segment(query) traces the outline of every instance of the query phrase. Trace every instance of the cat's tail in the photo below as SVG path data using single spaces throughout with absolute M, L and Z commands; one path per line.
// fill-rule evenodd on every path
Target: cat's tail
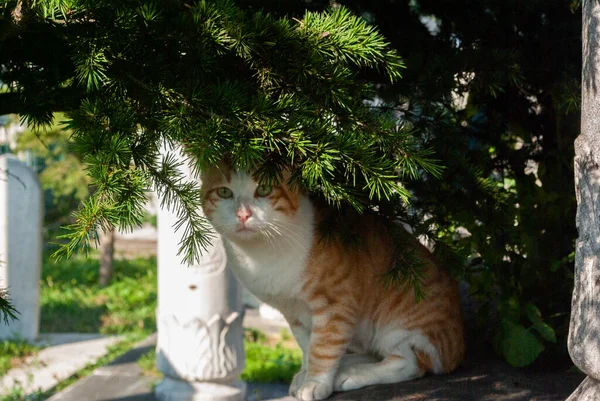
M 434 349 L 415 348 L 414 350 L 419 368 L 423 371 L 438 374 L 448 373 L 454 370 L 463 362 L 465 353 L 464 328 L 459 318 L 455 320 L 445 322 L 444 326 L 430 333 L 425 333 Z

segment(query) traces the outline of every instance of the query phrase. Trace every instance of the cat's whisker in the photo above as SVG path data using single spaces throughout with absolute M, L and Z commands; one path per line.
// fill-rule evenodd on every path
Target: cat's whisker
M 303 231 L 302 231 L 295 226 L 286 226 L 278 224 L 275 224 L 275 228 L 276 227 L 280 230 L 284 230 L 286 234 L 292 235 L 293 236 L 299 239 L 305 239 L 307 235 L 312 235 L 312 234 L 309 230 Z
M 297 245 L 292 242 L 290 237 L 280 231 L 274 224 L 270 223 L 269 223 L 268 227 L 277 234 L 277 237 L 284 241 L 288 243 L 289 246 L 294 247 Z
M 304 227 L 303 227 L 296 223 L 290 222 L 287 221 L 274 218 L 272 221 L 275 224 L 279 226 L 287 227 L 292 228 L 294 233 L 306 234 L 310 233 L 310 230 Z
M 273 244 L 270 235 L 269 237 L 269 232 L 266 230 L 261 230 L 259 233 L 265 240 L 269 247 L 274 249 L 275 250 L 274 244 Z
M 293 234 L 301 238 L 303 238 L 302 234 L 309 234 L 310 232 L 311 231 L 306 228 L 302 227 L 296 224 L 288 222 L 283 220 L 273 219 L 273 224 L 280 227 L 288 229 Z
M 237 225 L 235 224 L 216 224 L 212 223 L 213 227 L 218 231 L 227 232 L 234 230 Z
M 284 248 L 285 244 L 281 242 L 284 241 L 289 245 L 293 247 L 294 247 L 294 244 L 290 242 L 289 238 L 288 238 L 284 235 L 275 227 L 271 224 L 269 224 L 268 229 L 272 238 L 273 243 L 276 247 L 278 251 L 283 252 L 284 252 Z
M 291 227 L 287 227 L 282 225 L 278 225 L 274 223 L 270 226 L 277 230 L 277 231 L 285 241 L 286 239 L 290 245 L 293 245 L 292 240 L 300 250 L 306 250 L 309 248 L 301 241 L 304 237 L 298 233 Z M 295 225 L 293 228 L 297 228 Z
M 273 223 L 274 226 L 281 230 L 285 230 L 285 232 L 290 234 L 295 237 L 299 238 L 303 238 L 303 234 L 309 234 L 309 233 L 308 229 L 303 232 L 299 232 L 301 228 L 294 225 L 287 225 L 279 223 L 275 222 L 277 223 Z
M 272 221 L 284 223 L 289 225 L 298 226 L 298 222 L 294 221 L 290 221 L 287 219 L 282 219 L 275 217 L 271 218 Z
M 267 226 L 265 230 L 261 230 L 261 234 L 263 234 L 264 235 L 266 239 L 268 244 L 272 247 L 274 251 L 279 251 L 278 245 L 277 241 L 275 241 L 274 235 L 270 230 L 269 226 Z

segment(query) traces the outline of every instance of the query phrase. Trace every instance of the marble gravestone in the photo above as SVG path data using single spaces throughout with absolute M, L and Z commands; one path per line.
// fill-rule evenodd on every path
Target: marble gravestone
M 243 318 L 241 288 L 237 280 L 226 266 L 227 261 L 221 238 L 214 237 L 210 248 L 203 252 L 201 261 L 198 265 L 190 266 L 183 264 L 181 255 L 177 255 L 183 230 L 175 231 L 173 226 L 179 218 L 173 213 L 163 208 L 158 211 L 158 259 L 157 368 L 166 376 L 155 388 L 155 397 L 161 401 L 244 401 L 247 386 L 239 378 L 244 366 L 243 331 L 242 322 Z M 187 179 L 195 179 L 187 169 Z
M 33 341 L 37 338 L 39 330 L 39 283 L 41 276 L 42 238 L 42 224 L 43 208 L 41 187 L 35 173 L 13 155 L 5 154 L 0 156 L 0 288 L 8 288 L 10 298 L 19 313 L 18 320 L 12 321 L 7 325 L 0 321 L 0 339 L 17 338 Z

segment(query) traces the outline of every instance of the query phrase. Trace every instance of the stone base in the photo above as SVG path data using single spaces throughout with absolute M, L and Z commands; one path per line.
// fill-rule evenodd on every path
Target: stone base
M 577 388 L 571 395 L 566 401 L 595 401 L 600 400 L 600 382 L 597 381 L 588 376 Z
M 162 401 L 244 401 L 246 393 L 246 383 L 239 381 L 229 384 L 231 385 L 206 382 L 187 382 L 165 377 L 155 388 L 154 392 L 157 400 Z

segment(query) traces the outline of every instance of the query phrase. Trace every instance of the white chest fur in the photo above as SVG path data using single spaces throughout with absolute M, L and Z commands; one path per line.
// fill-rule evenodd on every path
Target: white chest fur
M 309 200 L 302 197 L 295 217 L 292 222 L 280 227 L 277 233 L 247 241 L 233 241 L 225 239 L 225 246 L 227 253 L 229 265 L 240 280 L 253 294 L 263 301 L 277 307 L 299 297 L 301 289 L 308 256 L 313 242 L 314 224 L 313 210 Z

